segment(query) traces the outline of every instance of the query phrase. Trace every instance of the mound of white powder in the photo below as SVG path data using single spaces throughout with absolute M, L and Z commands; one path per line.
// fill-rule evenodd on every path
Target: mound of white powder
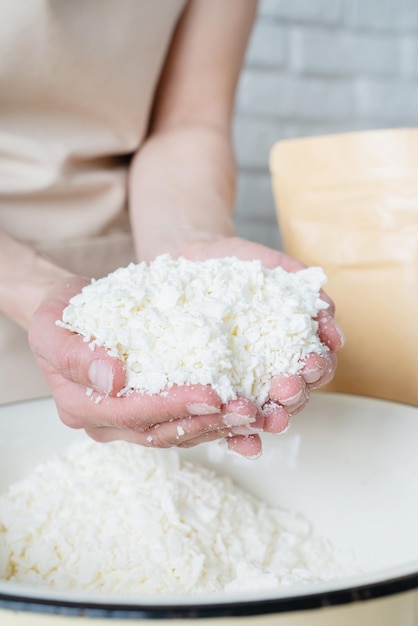
M 279 373 L 294 374 L 301 370 L 301 360 L 312 352 L 323 354 L 327 350 L 318 337 L 315 318 L 320 310 L 328 306 L 320 297 L 320 288 L 327 281 L 321 268 L 309 268 L 291 274 L 281 268 L 265 269 L 259 261 L 242 261 L 232 257 L 197 262 L 163 255 L 150 263 L 131 264 L 91 283 L 72 299 L 57 324 L 82 335 L 93 346 L 102 346 L 125 362 L 127 375 L 126 394 L 132 389 L 158 393 L 174 385 L 193 384 L 211 385 L 225 403 L 241 394 L 262 406 L 267 400 L 272 376 Z
M 177 450 L 154 450 L 122 442 L 99 444 L 86 439 L 73 444 L 66 452 L 40 465 L 25 479 L 13 485 L 0 498 L 0 576 L 6 579 L 58 589 L 147 594 L 192 594 L 203 592 L 267 588 L 338 577 L 340 570 L 330 546 L 313 535 L 306 519 L 270 506 L 236 486 L 230 479 L 202 466 L 182 460 Z

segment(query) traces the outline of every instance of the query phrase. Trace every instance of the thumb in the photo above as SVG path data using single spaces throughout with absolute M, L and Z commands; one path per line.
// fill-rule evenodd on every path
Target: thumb
M 102 394 L 116 395 L 125 385 L 125 369 L 122 361 L 109 355 L 104 348 L 96 347 L 93 351 L 87 342 L 79 335 L 56 325 L 57 320 L 61 320 L 63 311 L 72 296 L 80 292 L 83 286 L 87 284 L 89 280 L 78 277 L 71 277 L 55 287 L 34 313 L 29 323 L 28 338 L 30 346 L 35 355 L 40 361 L 47 362 L 49 366 L 67 380 L 92 389 Z

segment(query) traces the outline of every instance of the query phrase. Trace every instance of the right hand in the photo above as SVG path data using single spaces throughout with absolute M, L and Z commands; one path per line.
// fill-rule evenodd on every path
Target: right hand
M 92 351 L 82 337 L 56 325 L 71 297 L 79 292 L 89 281 L 85 278 L 70 275 L 55 285 L 42 302 L 30 319 L 28 332 L 30 346 L 49 385 L 61 420 L 69 427 L 86 430 L 87 434 L 97 441 L 123 440 L 146 446 L 161 447 L 189 447 L 208 441 L 226 438 L 230 447 L 239 454 L 250 457 L 257 457 L 261 451 L 261 441 L 256 431 L 263 427 L 262 419 L 253 403 L 245 399 L 238 399 L 223 405 L 217 393 L 212 388 L 198 385 L 174 387 L 163 395 L 134 392 L 126 396 L 117 396 L 125 384 L 124 362 L 107 354 L 104 348 L 96 348 Z

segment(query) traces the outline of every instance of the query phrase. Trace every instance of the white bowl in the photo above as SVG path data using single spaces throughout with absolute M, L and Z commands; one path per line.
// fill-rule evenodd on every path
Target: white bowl
M 384 401 L 339 394 L 314 393 L 306 410 L 293 418 L 290 430 L 280 437 L 264 436 L 264 454 L 255 462 L 219 452 L 218 444 L 210 444 L 182 452 L 184 456 L 199 461 L 231 476 L 241 485 L 271 503 L 304 515 L 312 522 L 316 533 L 328 538 L 337 550 L 353 557 L 362 573 L 334 581 L 286 587 L 282 590 L 198 596 L 192 598 L 166 597 L 144 602 L 127 597 L 51 591 L 0 580 L 0 625 L 4 626 L 92 624 L 98 626 L 112 618 L 116 622 L 152 620 L 154 625 L 169 619 L 171 623 L 202 624 L 203 618 L 212 618 L 217 625 L 232 624 L 245 618 L 245 624 L 327 625 L 408 626 L 418 623 L 417 599 L 418 572 L 418 408 Z M 58 419 L 53 401 L 49 398 L 0 406 L 0 492 L 29 473 L 32 468 L 55 452 L 63 450 L 81 434 L 66 428 Z

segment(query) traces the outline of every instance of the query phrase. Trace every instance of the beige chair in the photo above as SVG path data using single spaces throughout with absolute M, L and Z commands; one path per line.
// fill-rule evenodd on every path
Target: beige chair
M 337 304 L 336 318 L 346 334 L 346 345 L 339 354 L 339 363 L 335 379 L 328 388 L 332 390 L 382 398 L 418 405 L 418 129 L 401 129 L 362 132 L 280 141 L 273 146 L 270 159 L 273 189 L 280 227 L 286 252 L 310 265 L 321 265 L 329 278 L 326 289 Z

